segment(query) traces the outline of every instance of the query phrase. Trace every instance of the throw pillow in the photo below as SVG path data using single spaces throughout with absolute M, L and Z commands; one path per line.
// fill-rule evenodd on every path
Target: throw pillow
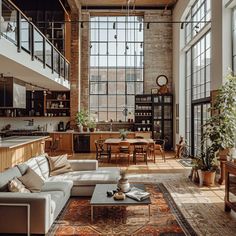
M 50 156 L 47 157 L 49 162 L 50 170 L 50 176 L 53 176 L 69 172 L 73 171 L 72 170 L 71 166 L 67 159 L 67 154 L 63 155 L 55 156 L 54 157 Z
M 34 171 L 29 167 L 26 172 L 23 176 L 17 178 L 24 184 L 26 188 L 32 192 L 40 192 L 44 183 L 44 182 L 40 176 Z
M 15 176 L 10 182 L 9 180 L 8 187 L 9 191 L 12 192 L 28 193 L 29 193 L 31 192 L 27 189 L 25 187 L 20 180 L 18 180 Z

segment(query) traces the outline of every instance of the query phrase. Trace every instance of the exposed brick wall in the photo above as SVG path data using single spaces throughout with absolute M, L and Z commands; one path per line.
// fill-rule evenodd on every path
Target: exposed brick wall
M 79 90 L 80 86 L 79 73 L 79 64 L 80 60 L 79 53 L 80 48 L 79 31 L 79 22 L 75 22 L 79 20 L 79 12 L 75 12 L 71 14 L 72 25 L 71 26 L 71 59 L 70 74 L 71 72 L 70 80 L 71 84 L 70 97 L 70 102 L 71 116 L 70 118 L 71 122 L 71 126 L 75 126 L 75 116 L 79 108 L 80 97 Z
M 167 76 L 169 81 L 168 87 L 172 90 L 172 23 L 162 23 L 158 24 L 156 23 L 154 24 L 150 24 L 150 28 L 148 29 L 144 27 L 145 31 L 144 32 L 144 93 L 151 93 L 151 89 L 157 87 L 156 80 L 158 75 L 163 74 Z M 144 21 L 147 22 L 158 21 L 171 22 L 172 18 L 171 11 L 165 11 L 165 14 L 163 16 L 163 10 L 157 10 L 155 11 L 146 11 L 144 15 Z
M 86 22 L 83 24 L 83 28 L 81 30 L 81 76 L 81 104 L 81 108 L 85 108 L 88 109 L 89 105 L 89 59 L 90 49 L 89 44 L 90 40 L 89 35 L 89 24 Z M 86 13 L 82 13 L 82 20 L 84 21 L 89 21 L 90 17 L 90 16 L 88 12 L 84 12 Z

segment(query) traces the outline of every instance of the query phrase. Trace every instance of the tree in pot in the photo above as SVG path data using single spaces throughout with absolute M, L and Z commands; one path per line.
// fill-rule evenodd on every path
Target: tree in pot
M 201 148 L 202 152 L 200 156 L 196 158 L 195 163 L 195 167 L 200 170 L 205 171 L 214 175 L 217 168 L 217 160 L 221 151 L 226 150 L 234 147 L 235 143 L 236 135 L 236 76 L 228 75 L 225 80 L 225 84 L 221 86 L 213 103 L 210 109 L 211 115 L 206 121 L 203 127 L 204 132 L 203 133 L 202 146 Z
M 76 122 L 79 128 L 79 131 L 82 132 L 83 132 L 83 127 L 86 127 L 88 122 L 88 116 L 89 118 L 88 111 L 84 109 L 81 109 L 78 113 L 77 111 L 76 118 Z

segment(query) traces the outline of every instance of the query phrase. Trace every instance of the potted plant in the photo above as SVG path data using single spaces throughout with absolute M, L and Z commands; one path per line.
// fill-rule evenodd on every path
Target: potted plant
M 91 119 L 90 119 L 88 123 L 88 127 L 90 132 L 94 132 L 96 125 L 96 124 L 95 120 Z
M 123 129 L 121 129 L 120 132 L 120 137 L 122 140 L 126 140 L 127 134 L 128 133 L 127 130 Z
M 228 75 L 225 83 L 218 91 L 217 95 L 210 109 L 211 113 L 211 117 L 208 118 L 203 126 L 204 131 L 203 133 L 202 146 L 201 148 L 202 152 L 198 158 L 197 156 L 198 161 L 195 167 L 203 173 L 203 177 L 211 175 L 211 183 L 207 182 L 207 180 L 202 180 L 207 184 L 211 185 L 217 168 L 218 160 L 220 152 L 227 150 L 234 147 L 235 143 L 236 135 L 236 76 Z M 198 176 L 201 178 L 202 175 Z M 221 172 L 223 171 L 221 168 Z
M 82 132 L 83 132 L 83 128 L 87 126 L 88 120 L 88 111 L 83 109 L 81 109 L 78 113 L 77 111 L 76 118 L 76 122 L 79 128 L 79 131 Z

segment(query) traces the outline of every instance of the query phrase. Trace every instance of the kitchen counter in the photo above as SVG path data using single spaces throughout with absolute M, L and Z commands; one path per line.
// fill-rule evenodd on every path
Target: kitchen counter
M 6 138 L 5 138 L 0 141 L 0 172 L 5 170 L 18 164 L 28 160 L 29 159 L 36 156 L 40 155 L 45 152 L 45 139 L 49 137 L 47 136 L 14 136 Z
M 1 140 L 0 143 L 0 149 L 7 148 L 15 148 L 19 146 L 25 145 L 31 143 L 43 140 L 50 136 L 15 136 L 7 138 Z

